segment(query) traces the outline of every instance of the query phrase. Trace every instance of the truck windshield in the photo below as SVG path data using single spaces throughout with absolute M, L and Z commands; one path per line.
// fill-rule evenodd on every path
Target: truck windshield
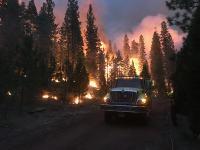
M 127 87 L 138 88 L 142 88 L 142 80 L 140 79 L 118 79 L 116 82 L 116 87 Z

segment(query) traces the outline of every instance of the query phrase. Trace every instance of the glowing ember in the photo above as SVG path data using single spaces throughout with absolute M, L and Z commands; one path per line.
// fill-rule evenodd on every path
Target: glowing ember
M 8 96 L 12 96 L 12 94 L 9 90 L 7 93 Z
M 99 48 L 103 49 L 106 49 L 106 45 L 102 40 L 101 43 L 101 47 Z
M 79 97 L 76 97 L 74 100 L 73 104 L 77 105 L 82 103 L 82 102 Z
M 137 58 L 131 58 L 130 61 L 130 65 L 131 65 L 133 61 L 134 63 L 134 65 L 136 70 L 136 74 L 139 75 L 140 75 L 141 69 L 140 68 L 139 59 Z
M 88 92 L 86 96 L 85 94 L 85 98 L 88 99 L 92 99 L 94 97 L 89 93 Z
M 58 97 L 56 96 L 52 96 L 52 99 L 57 100 L 58 100 Z
M 49 97 L 50 96 L 46 94 L 41 97 L 44 99 L 48 99 Z
M 90 80 L 89 85 L 90 87 L 94 88 L 98 88 L 98 86 L 95 80 Z
M 49 94 L 45 94 L 41 97 L 44 99 L 49 99 L 56 100 L 57 102 L 58 98 L 58 97 L 54 95 Z

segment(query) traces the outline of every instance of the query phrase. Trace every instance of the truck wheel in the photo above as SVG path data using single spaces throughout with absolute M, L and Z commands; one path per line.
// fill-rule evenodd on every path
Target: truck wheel
M 112 121 L 112 116 L 111 112 L 104 112 L 104 121 L 107 123 L 111 123 Z

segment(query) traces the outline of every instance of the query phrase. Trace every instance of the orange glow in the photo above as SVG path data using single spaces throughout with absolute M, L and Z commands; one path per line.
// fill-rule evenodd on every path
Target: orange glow
M 106 45 L 102 40 L 101 43 L 101 47 L 100 48 L 104 50 L 106 49 Z
M 43 96 L 42 94 L 42 99 L 47 99 L 45 100 L 51 99 L 57 101 L 58 99 L 58 97 L 54 95 L 48 94 L 44 94 Z
M 44 99 L 48 99 L 49 97 L 49 95 L 47 94 L 45 94 L 41 97 Z
M 141 71 L 141 69 L 139 63 L 139 59 L 137 58 L 131 58 L 130 61 L 130 65 L 131 65 L 133 61 L 134 63 L 134 65 L 136 70 L 136 74 L 139 75 Z
M 82 103 L 82 102 L 79 97 L 76 97 L 73 102 L 74 105 L 78 105 Z
M 97 82 L 95 80 L 91 79 L 89 83 L 89 86 L 93 88 L 98 88 Z
M 85 96 L 86 99 L 93 99 L 93 95 L 92 97 L 91 93 L 87 93 Z

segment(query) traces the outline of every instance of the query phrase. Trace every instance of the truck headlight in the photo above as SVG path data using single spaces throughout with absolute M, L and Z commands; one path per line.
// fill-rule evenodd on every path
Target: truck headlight
M 147 99 L 145 98 L 141 98 L 143 99 L 139 99 L 137 102 L 138 105 L 143 105 L 147 104 Z

